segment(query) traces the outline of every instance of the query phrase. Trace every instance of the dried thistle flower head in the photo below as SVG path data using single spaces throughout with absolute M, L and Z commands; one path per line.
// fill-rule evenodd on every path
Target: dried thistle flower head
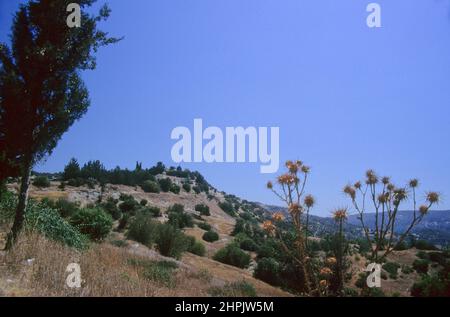
M 289 160 L 285 162 L 285 166 L 288 168 L 290 168 L 288 167 L 294 163 L 290 160 Z
M 386 194 L 380 194 L 378 197 L 378 201 L 383 204 L 387 202 L 389 197 L 388 194 L 389 193 L 384 193 Z
M 388 185 L 390 182 L 390 177 L 385 176 L 385 177 L 382 178 L 382 182 L 384 185 Z
M 409 182 L 409 186 L 412 188 L 416 188 L 417 187 L 419 183 L 418 179 L 411 179 Z
M 273 187 L 273 183 L 270 181 L 268 181 L 266 186 L 267 186 L 268 189 L 272 189 Z
M 426 200 L 430 203 L 432 204 L 439 203 L 440 197 L 438 193 L 436 192 L 429 192 L 428 191 Z
M 334 257 L 331 257 L 327 258 L 325 262 L 326 262 L 327 265 L 331 266 L 336 264 L 337 262 L 336 258 Z
M 283 185 L 290 185 L 298 183 L 298 177 L 294 176 L 296 175 L 287 174 L 283 174 L 278 177 L 278 182 Z
M 321 288 L 326 288 L 328 286 L 328 282 L 325 280 L 320 280 L 319 285 Z
M 301 169 L 304 174 L 308 174 L 310 171 L 310 167 L 305 165 L 301 166 Z
M 275 225 L 271 222 L 273 221 L 267 220 L 265 221 L 264 221 L 262 225 L 264 230 L 268 232 L 269 234 L 273 234 L 275 231 Z
M 284 216 L 281 212 L 277 212 L 272 215 L 272 219 L 275 221 L 282 221 L 284 220 Z
M 349 196 L 354 200 L 356 197 L 356 190 L 350 185 L 346 185 L 343 190 L 343 192 Z
M 288 169 L 290 173 L 295 174 L 299 171 L 298 170 L 299 166 L 295 163 L 291 162 L 293 161 L 288 161 L 286 164 L 286 166 Z
M 428 206 L 422 205 L 419 207 L 419 212 L 423 215 L 427 214 L 429 209 Z
M 406 199 L 407 197 L 407 193 L 405 189 L 403 188 L 399 188 L 401 189 L 395 189 L 394 192 L 394 197 L 396 201 L 400 202 Z
M 297 203 L 293 203 L 289 205 L 288 209 L 291 214 L 296 214 L 302 211 L 302 207 L 298 204 Z
M 395 186 L 394 185 L 390 183 L 390 184 L 387 185 L 387 190 L 391 192 L 395 190 Z
M 370 185 L 372 185 L 378 183 L 378 177 L 373 170 L 372 171 L 371 169 L 366 172 L 366 183 Z
M 304 200 L 304 204 L 309 208 L 313 207 L 315 203 L 315 198 L 311 195 L 307 195 Z
M 299 160 L 297 160 L 296 163 L 299 168 L 303 165 L 303 162 Z
M 332 270 L 330 268 L 326 267 L 322 268 L 320 271 L 320 275 L 324 276 L 327 277 L 325 276 L 330 276 L 332 274 Z
M 339 208 L 341 209 L 336 209 L 336 210 L 332 212 L 333 217 L 336 221 L 340 221 L 348 219 L 347 218 L 347 209 L 343 208 Z
M 354 188 L 359 190 L 360 188 L 361 190 L 361 183 L 362 182 L 358 181 L 354 184 Z

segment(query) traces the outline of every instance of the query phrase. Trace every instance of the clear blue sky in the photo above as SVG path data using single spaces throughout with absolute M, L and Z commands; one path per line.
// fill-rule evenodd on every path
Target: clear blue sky
M 341 192 L 342 186 L 363 176 L 365 169 L 372 168 L 391 177 L 400 185 L 414 175 L 423 182 L 422 189 L 440 190 L 444 199 L 439 209 L 450 209 L 450 3 L 446 0 L 380 0 L 383 28 L 370 30 L 365 23 L 368 0 L 350 1 L 322 0 L 189 0 L 108 0 L 113 16 L 102 26 L 113 35 L 126 37 L 122 42 L 99 52 L 97 70 L 83 74 L 93 100 L 89 112 L 66 133 L 51 157 L 37 168 L 42 171 L 60 171 L 71 157 L 77 157 L 81 163 L 91 159 L 100 159 L 109 169 L 117 165 L 132 168 L 138 159 L 148 167 L 160 160 L 171 166 L 170 150 L 174 142 L 170 138 L 170 131 L 178 125 L 192 126 L 194 118 L 203 118 L 204 124 L 210 126 L 280 126 L 280 160 L 301 159 L 313 167 L 308 190 L 319 199 L 315 214 L 328 215 L 332 208 L 349 205 Z M 279 203 L 265 188 L 266 181 L 276 176 L 260 174 L 258 164 L 191 164 L 184 167 L 199 170 L 215 187 L 248 199 L 270 203 Z M 0 0 L 0 41 L 7 41 L 12 15 L 18 6 L 19 0 Z

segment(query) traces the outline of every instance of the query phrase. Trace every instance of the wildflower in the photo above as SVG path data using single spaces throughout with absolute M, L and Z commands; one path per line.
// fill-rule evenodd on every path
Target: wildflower
M 423 205 L 422 204 L 419 208 L 420 213 L 423 215 L 427 214 L 429 209 L 428 206 Z
M 289 174 L 284 174 L 278 177 L 278 182 L 281 184 L 286 185 L 290 185 L 296 183 L 298 183 L 298 179 L 296 176 Z
M 411 188 L 415 188 L 417 187 L 419 182 L 418 183 L 418 179 L 411 179 L 409 183 L 409 185 Z
M 336 264 L 337 262 L 336 258 L 334 257 L 330 257 L 326 259 L 326 264 L 331 266 Z
M 315 198 L 311 195 L 307 195 L 304 200 L 305 205 L 309 208 L 313 207 L 313 206 L 315 203 Z
M 348 185 L 346 185 L 343 190 L 344 194 L 345 193 L 352 198 L 353 201 L 356 197 L 356 191 L 352 186 Z
M 391 192 L 395 190 L 395 186 L 392 184 L 388 184 L 387 186 L 387 190 Z
M 275 221 L 282 221 L 284 220 L 284 216 L 281 212 L 277 212 L 273 214 L 272 219 Z
M 347 219 L 347 210 L 343 208 L 342 209 L 338 209 L 333 212 L 333 218 L 337 221 L 341 221 Z
M 266 221 L 264 221 L 262 226 L 264 230 L 271 234 L 275 231 L 275 227 L 273 223 L 271 222 L 273 221 L 268 220 Z
M 427 198 L 426 198 L 428 202 L 432 203 L 430 204 L 438 203 L 440 199 L 439 194 L 435 192 L 428 192 L 427 194 Z
M 324 276 L 328 276 L 332 274 L 332 270 L 330 268 L 326 267 L 322 268 L 320 271 L 320 275 Z
M 361 188 L 361 183 L 362 182 L 358 181 L 354 184 L 354 188 L 359 189 Z
M 382 182 L 384 185 L 388 185 L 390 182 L 390 178 L 385 176 L 385 177 L 382 178 Z
M 267 185 L 266 185 L 268 189 L 272 189 L 273 187 L 273 183 L 270 181 L 268 181 Z
M 299 171 L 298 170 L 299 166 L 295 163 L 291 162 L 293 161 L 288 161 L 286 164 L 286 166 L 288 169 L 290 173 L 295 174 Z
M 326 280 L 322 280 L 319 282 L 319 286 L 322 288 L 326 288 L 328 284 Z
M 378 201 L 383 204 L 387 202 L 388 200 L 388 194 L 386 193 L 384 194 L 380 194 L 378 197 Z
M 289 205 L 288 209 L 290 213 L 294 214 L 298 213 L 302 211 L 302 207 L 298 204 L 297 203 L 293 203 Z
M 394 199 L 395 197 L 394 203 L 395 205 L 399 205 L 401 201 L 405 200 L 407 197 L 407 193 L 405 189 L 402 188 L 394 190 Z
M 372 170 L 368 170 L 366 173 L 366 183 L 370 185 L 374 185 L 374 184 L 378 183 L 378 178 L 374 171 Z
M 301 169 L 304 174 L 308 174 L 310 171 L 310 167 L 309 167 L 305 165 L 304 164 L 301 168 Z

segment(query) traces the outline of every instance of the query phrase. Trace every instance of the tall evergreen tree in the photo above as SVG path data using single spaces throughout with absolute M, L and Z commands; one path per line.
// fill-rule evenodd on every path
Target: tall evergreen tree
M 19 199 L 12 229 L 8 236 L 7 249 L 12 246 L 22 228 L 27 201 L 30 173 L 34 165 L 52 152 L 61 137 L 73 123 L 84 115 L 90 103 L 88 92 L 80 76 L 82 70 L 94 69 L 96 65 L 95 53 L 98 48 L 118 41 L 97 28 L 98 22 L 108 19 L 110 11 L 106 5 L 101 8 L 98 16 L 89 15 L 84 11 L 97 0 L 77 0 L 82 10 L 81 19 L 81 27 L 69 28 L 66 21 L 69 14 L 66 9 L 71 0 L 30 0 L 26 4 L 22 4 L 14 18 L 11 37 L 11 47 L 5 44 L 0 44 L 0 143 L 2 152 L 18 161 L 20 168 L 21 181 Z

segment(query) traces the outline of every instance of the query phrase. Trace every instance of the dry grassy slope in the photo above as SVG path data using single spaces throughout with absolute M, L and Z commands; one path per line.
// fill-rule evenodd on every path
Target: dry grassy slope
M 220 237 L 219 241 L 211 243 L 202 240 L 203 230 L 197 227 L 186 229 L 186 234 L 193 236 L 204 243 L 207 249 L 207 257 L 200 257 L 192 254 L 186 253 L 178 264 L 182 272 L 177 275 L 181 281 L 176 290 L 171 289 L 167 290 L 159 289 L 148 295 L 189 296 L 208 296 L 207 287 L 222 286 L 226 283 L 245 280 L 251 283 L 255 288 L 259 296 L 290 296 L 290 294 L 252 277 L 249 271 L 220 263 L 211 259 L 212 255 L 219 249 L 226 245 L 233 239 L 230 235 L 235 225 L 235 219 L 227 214 L 217 205 L 217 201 L 224 199 L 221 193 L 214 194 L 216 199 L 208 200 L 205 194 L 186 193 L 182 190 L 180 194 L 166 193 L 144 193 L 141 188 L 121 185 L 107 185 L 103 198 L 111 197 L 118 198 L 121 193 L 131 195 L 137 200 L 146 199 L 149 205 L 160 207 L 163 211 L 175 203 L 184 204 L 186 212 L 199 214 L 194 209 L 196 204 L 202 203 L 209 206 L 211 215 L 202 217 L 218 232 Z M 97 201 L 100 194 L 100 188 L 89 189 L 85 187 L 78 188 L 67 186 L 63 192 L 58 188 L 59 182 L 52 182 L 51 187 L 42 189 L 31 186 L 30 191 L 30 197 L 41 199 L 45 197 L 54 199 L 63 198 L 79 203 L 83 206 Z M 127 255 L 151 259 L 165 259 L 160 254 L 134 241 L 128 241 L 128 247 L 119 249 L 110 245 L 106 242 L 97 247 L 104 252 L 116 253 L 119 258 L 124 256 L 122 252 L 126 249 Z M 15 279 L 6 285 L 1 285 L 7 280 L 6 275 L 11 274 L 0 271 L 0 289 L 10 289 L 9 294 L 26 295 L 34 292 Z M 202 287 L 198 286 L 195 277 L 199 271 L 211 273 L 212 279 L 207 284 L 204 280 Z M 110 239 L 124 239 L 122 234 L 113 233 Z M 95 258 L 90 254 L 87 261 L 94 262 Z M 11 185 L 10 189 L 17 190 L 17 185 Z M 129 295 L 133 295 L 140 292 L 135 290 Z M 165 221 L 165 215 L 158 220 Z M 122 269 L 119 264 L 117 269 Z

